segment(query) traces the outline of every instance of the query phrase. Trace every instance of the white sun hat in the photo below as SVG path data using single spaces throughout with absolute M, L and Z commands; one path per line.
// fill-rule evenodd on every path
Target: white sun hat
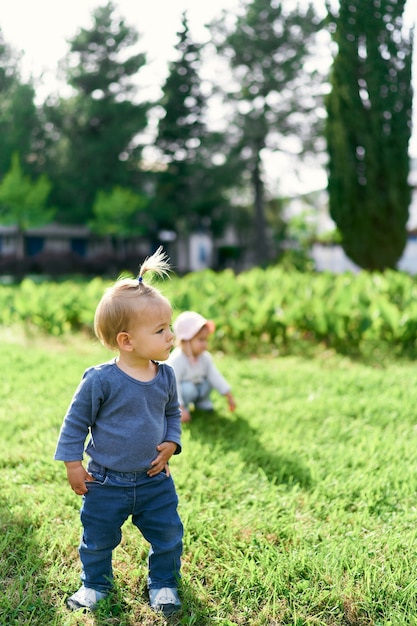
M 208 320 L 196 312 L 192 311 L 185 311 L 179 315 L 173 324 L 173 329 L 177 339 L 187 341 L 191 340 L 202 328 L 206 326 L 211 334 L 215 329 L 215 325 L 212 320 Z

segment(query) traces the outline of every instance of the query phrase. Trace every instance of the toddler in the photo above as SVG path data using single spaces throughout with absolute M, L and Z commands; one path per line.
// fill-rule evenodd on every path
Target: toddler
M 176 337 L 179 344 L 174 350 L 167 361 L 174 369 L 177 382 L 178 397 L 181 405 L 181 422 L 190 422 L 190 404 L 194 404 L 196 408 L 211 411 L 213 407 L 210 396 L 212 389 L 216 390 L 227 398 L 228 404 L 231 411 L 235 410 L 235 401 L 228 383 L 215 366 L 211 354 L 207 351 L 208 337 L 215 329 L 213 321 L 206 319 L 198 313 L 193 311 L 187 311 L 180 314 L 175 321 L 173 326 Z
M 174 373 L 171 367 L 159 362 L 168 359 L 174 339 L 171 327 L 172 308 L 167 299 L 156 289 L 144 282 L 143 277 L 148 270 L 164 276 L 169 270 L 168 260 L 161 247 L 141 265 L 138 279 L 119 279 L 103 296 L 96 309 L 94 325 L 96 335 L 106 347 L 117 352 L 117 356 L 109 361 L 86 370 L 64 418 L 54 458 L 65 462 L 69 484 L 74 492 L 82 497 L 81 518 L 83 529 L 79 552 L 82 568 L 82 587 L 66 601 L 70 609 L 94 609 L 98 601 L 108 595 L 112 587 L 112 553 L 121 540 L 121 527 L 129 516 L 150 545 L 148 561 L 148 586 L 151 607 L 168 615 L 178 610 L 181 605 L 177 590 L 180 574 L 183 528 L 177 509 L 178 499 L 168 463 L 172 455 L 180 453 L 180 412 Z M 89 434 L 85 451 L 89 458 L 87 469 L 83 465 L 84 442 Z

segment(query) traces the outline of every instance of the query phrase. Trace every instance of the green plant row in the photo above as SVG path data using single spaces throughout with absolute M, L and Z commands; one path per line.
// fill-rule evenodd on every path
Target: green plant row
M 411 275 L 399 272 L 343 274 L 287 272 L 278 267 L 263 269 L 256 268 L 238 275 L 229 270 L 219 273 L 207 270 L 173 278 L 157 285 L 174 305 L 174 317 L 183 310 L 195 309 L 216 322 L 216 331 L 212 341 L 212 348 L 230 353 L 289 353 L 295 346 L 324 344 L 342 353 L 360 353 L 376 341 L 398 351 L 414 351 L 417 346 L 417 282 Z M 7 326 L 23 322 L 28 329 L 34 328 L 56 336 L 85 329 L 92 332 L 94 310 L 109 281 L 97 278 L 90 281 L 39 282 L 27 279 L 15 286 L 1 286 L 0 291 L 0 323 Z

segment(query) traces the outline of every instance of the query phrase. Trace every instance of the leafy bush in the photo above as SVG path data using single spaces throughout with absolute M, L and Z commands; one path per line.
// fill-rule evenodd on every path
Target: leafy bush
M 405 273 L 390 271 L 383 273 L 333 274 L 329 273 L 287 272 L 279 267 L 264 269 L 255 268 L 237 275 L 229 269 L 219 273 L 209 270 L 193 273 L 156 284 L 171 301 L 174 308 L 174 317 L 183 310 L 194 309 L 215 321 L 217 327 L 211 343 L 213 349 L 231 353 L 243 354 L 286 353 L 320 344 L 330 347 L 342 353 L 362 353 L 377 345 L 413 354 L 416 349 L 417 323 L 417 284 L 414 278 Z M 41 282 L 25 279 L 17 286 L 5 285 L 0 287 L 0 323 L 7 326 L 23 322 L 28 330 L 35 328 L 56 336 L 69 332 L 83 330 L 92 331 L 94 310 L 105 289 L 110 283 L 100 278 L 89 281 Z

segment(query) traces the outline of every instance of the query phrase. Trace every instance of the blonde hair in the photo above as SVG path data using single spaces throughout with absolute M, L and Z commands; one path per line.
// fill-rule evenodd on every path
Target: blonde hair
M 94 330 L 97 337 L 107 348 L 114 350 L 118 348 L 117 337 L 119 333 L 127 330 L 133 316 L 137 316 L 139 306 L 144 307 L 152 302 L 166 304 L 171 308 L 169 301 L 161 294 L 159 290 L 143 282 L 143 277 L 146 272 L 152 272 L 161 277 L 169 275 L 170 270 L 169 260 L 161 245 L 154 254 L 146 259 L 140 267 L 137 279 L 129 278 L 118 279 L 114 285 L 106 290 L 95 311 L 94 324 Z

